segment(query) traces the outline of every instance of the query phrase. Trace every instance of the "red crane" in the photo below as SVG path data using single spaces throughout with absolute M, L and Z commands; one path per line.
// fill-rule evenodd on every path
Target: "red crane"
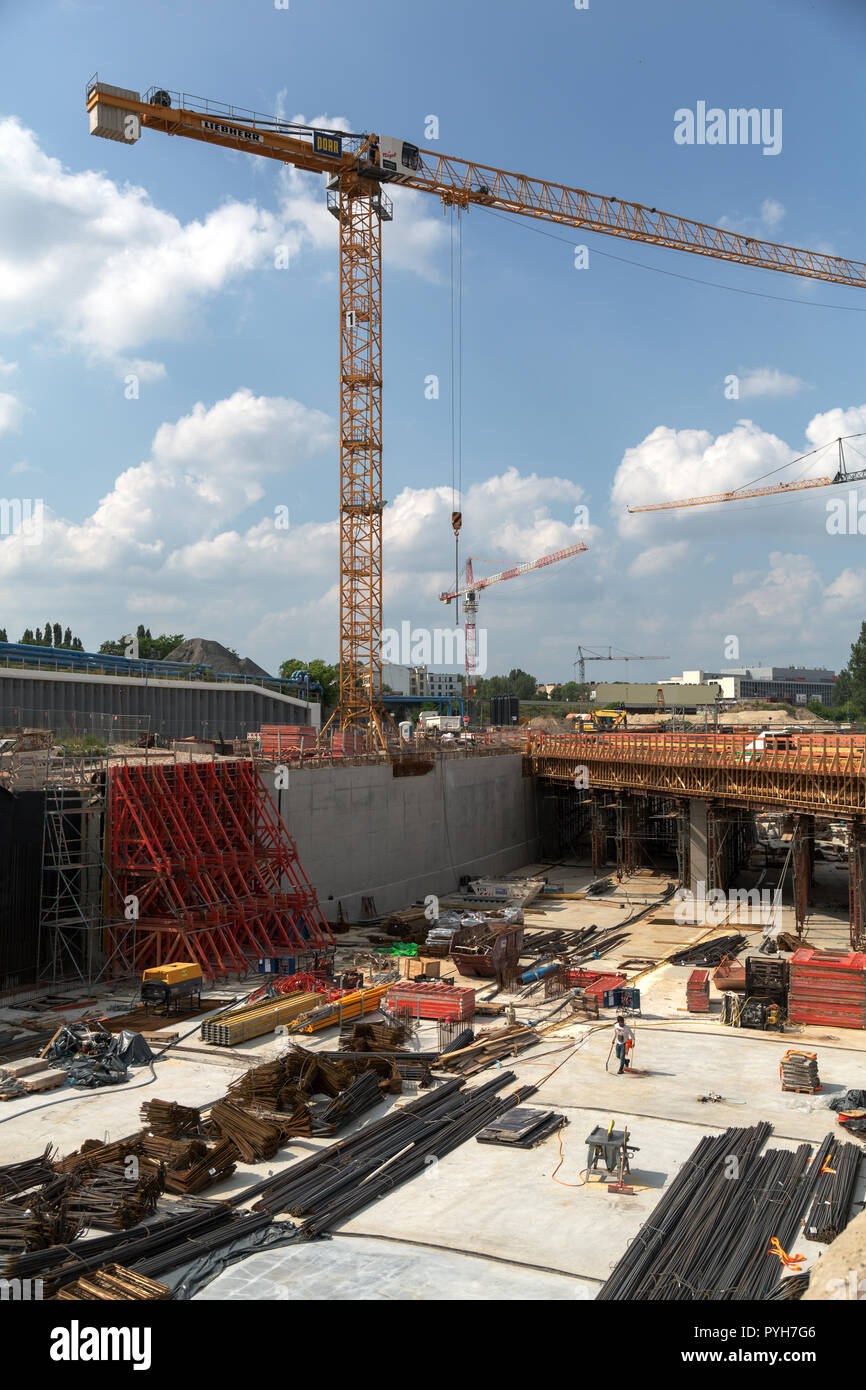
M 474 577 L 471 558 L 467 558 L 464 584 L 453 592 L 440 594 L 440 600 L 446 603 L 462 595 L 464 599 L 466 698 L 471 698 L 475 692 L 476 654 L 476 617 L 479 591 L 492 585 L 556 563 L 588 549 L 585 543 L 580 542 L 552 553 L 533 561 L 511 567 L 494 575 L 478 579 Z

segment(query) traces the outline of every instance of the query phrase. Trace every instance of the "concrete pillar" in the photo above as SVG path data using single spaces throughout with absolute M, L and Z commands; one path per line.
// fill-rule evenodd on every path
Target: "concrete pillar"
M 814 816 L 803 814 L 795 816 L 793 854 L 793 870 L 795 921 L 795 929 L 798 935 L 801 934 L 806 919 L 808 905 L 812 900 L 813 868 L 814 860 Z
M 866 948 L 866 888 L 866 874 L 864 874 L 864 859 L 866 859 L 866 830 L 862 821 L 854 820 L 849 825 L 848 831 L 849 841 L 849 915 L 850 943 L 853 950 L 862 951 Z
M 708 882 L 708 820 L 709 802 L 703 799 L 691 798 L 689 802 L 689 832 L 688 836 L 689 858 L 689 887 L 693 894 L 698 894 L 698 884 L 702 882 L 706 886 Z

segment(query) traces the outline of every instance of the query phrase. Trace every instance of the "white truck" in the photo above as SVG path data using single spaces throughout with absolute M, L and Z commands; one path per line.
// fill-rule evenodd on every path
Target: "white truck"
M 419 729 L 422 734 L 457 734 L 463 729 L 462 718 L 458 715 L 445 715 L 430 711 L 422 711 L 419 715 Z

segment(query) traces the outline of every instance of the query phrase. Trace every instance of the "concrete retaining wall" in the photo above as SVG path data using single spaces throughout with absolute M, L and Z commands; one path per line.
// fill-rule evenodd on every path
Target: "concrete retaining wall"
M 374 898 L 376 914 L 394 911 L 430 893 L 442 894 L 456 889 L 460 876 L 514 871 L 537 857 L 537 829 L 533 780 L 522 776 L 521 758 L 513 754 L 480 758 L 438 758 L 432 771 L 422 776 L 394 777 L 391 766 L 357 766 L 289 770 L 287 788 L 272 793 L 299 851 L 302 864 L 318 894 L 324 915 L 337 921 L 341 904 L 345 920 L 360 920 L 362 896 Z M 273 777 L 263 770 L 265 782 L 273 787 Z

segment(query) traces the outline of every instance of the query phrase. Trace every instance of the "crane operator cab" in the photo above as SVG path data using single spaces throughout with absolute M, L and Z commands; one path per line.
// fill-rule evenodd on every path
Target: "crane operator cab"
M 395 138 L 371 134 L 368 138 L 366 152 L 362 159 L 360 172 L 376 177 L 381 181 L 401 183 L 406 181 L 423 166 L 419 148 L 409 142 Z

